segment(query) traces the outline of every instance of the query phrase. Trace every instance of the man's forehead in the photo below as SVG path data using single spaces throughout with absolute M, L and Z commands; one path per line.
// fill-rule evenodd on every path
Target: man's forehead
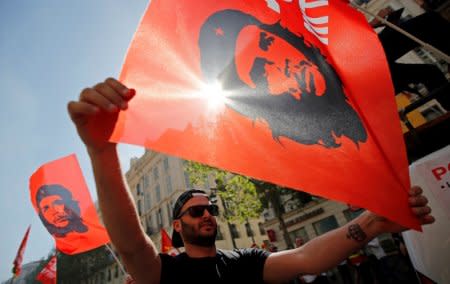
M 209 199 L 205 196 L 194 196 L 185 203 L 182 208 L 182 211 L 190 207 L 197 205 L 206 205 L 210 204 L 210 203 Z

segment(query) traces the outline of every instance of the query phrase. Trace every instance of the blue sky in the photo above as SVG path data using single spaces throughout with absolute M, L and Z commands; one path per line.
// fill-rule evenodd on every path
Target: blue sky
M 66 105 L 68 101 L 76 99 L 82 89 L 110 76 L 117 77 L 131 39 L 148 2 L 144 0 L 125 1 L 109 0 L 52 1 L 48 0 L 35 1 L 16 0 L 18 1 L 0 1 L 0 81 L 2 102 L 0 105 L 1 153 L 0 185 L 0 224 L 3 232 L 0 237 L 0 282 L 11 276 L 12 263 L 21 240 L 28 225 L 33 225 L 24 258 L 24 263 L 42 258 L 47 255 L 53 245 L 52 239 L 41 223 L 34 211 L 29 200 L 28 178 L 41 164 L 76 152 L 92 195 L 96 199 L 92 174 L 87 155 L 67 114 Z M 121 160 L 124 170 L 128 169 L 129 158 L 143 154 L 143 148 L 120 145 Z

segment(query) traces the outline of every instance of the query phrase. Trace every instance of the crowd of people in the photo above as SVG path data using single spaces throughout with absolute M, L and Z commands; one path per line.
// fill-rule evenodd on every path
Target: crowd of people
M 396 283 L 420 284 L 418 277 L 409 259 L 407 251 L 400 234 L 390 234 L 375 238 L 369 242 L 362 248 L 356 251 L 337 266 L 325 272 L 315 275 L 301 275 L 291 283 L 294 284 L 302 283 L 324 284 L 373 284 Z M 296 241 L 297 245 L 303 243 L 301 239 Z

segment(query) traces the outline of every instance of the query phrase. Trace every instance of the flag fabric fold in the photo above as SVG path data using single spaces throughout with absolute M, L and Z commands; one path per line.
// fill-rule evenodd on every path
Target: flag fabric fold
M 196 161 L 255 178 L 366 208 L 409 227 L 420 227 L 408 206 L 409 179 L 406 154 L 390 76 L 384 53 L 376 34 L 367 23 L 364 16 L 340 0 L 313 1 L 205 1 L 200 5 L 193 5 L 189 0 L 153 0 L 149 5 L 130 46 L 120 77 L 126 85 L 137 90 L 137 96 L 130 102 L 128 110 L 121 113 L 110 141 L 140 145 L 161 152 Z
M 55 240 L 57 249 L 66 254 L 75 254 L 85 252 L 96 248 L 109 242 L 109 238 L 105 229 L 101 224 L 97 215 L 96 207 L 91 198 L 80 167 L 77 160 L 76 156 L 74 154 L 49 162 L 41 166 L 30 178 L 29 185 L 31 202 L 40 219 L 46 228 Z

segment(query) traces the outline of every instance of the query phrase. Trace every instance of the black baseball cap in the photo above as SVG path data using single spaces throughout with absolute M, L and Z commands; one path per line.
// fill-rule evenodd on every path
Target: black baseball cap
M 173 208 L 173 213 L 172 215 L 174 219 L 178 219 L 179 216 L 181 212 L 181 210 L 185 203 L 192 198 L 197 196 L 201 196 L 205 197 L 209 199 L 209 197 L 206 193 L 205 191 L 195 189 L 191 189 L 182 193 L 178 198 Z M 172 245 L 176 248 L 183 247 L 184 245 L 180 234 L 173 229 L 172 236 Z

